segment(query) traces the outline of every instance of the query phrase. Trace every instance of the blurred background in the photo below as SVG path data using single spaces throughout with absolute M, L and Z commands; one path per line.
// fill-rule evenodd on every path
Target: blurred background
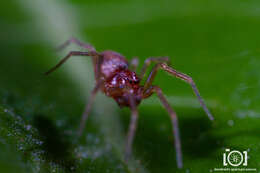
M 220 0 L 210 1 L 174 0 L 150 1 L 124 0 L 99 1 L 89 0 L 13 0 L 0 2 L 0 151 L 0 172 L 99 172 L 103 173 L 120 172 L 187 172 L 213 172 L 215 168 L 223 167 L 222 158 L 226 148 L 248 152 L 249 158 L 247 168 L 260 168 L 260 110 L 259 106 L 260 96 L 260 44 L 260 2 L 256 0 Z M 177 112 L 179 119 L 183 155 L 184 169 L 177 169 L 169 116 L 155 96 L 143 101 L 139 108 L 140 115 L 137 132 L 133 148 L 133 158 L 127 166 L 123 161 L 124 147 L 130 114 L 129 109 L 120 109 L 113 100 L 100 93 L 96 99 L 84 134 L 80 139 L 76 139 L 76 132 L 84 106 L 94 82 L 93 68 L 88 57 L 78 57 L 72 58 L 56 72 L 47 77 L 42 74 L 55 64 L 71 50 L 82 50 L 73 44 L 63 51 L 56 52 L 54 48 L 73 36 L 80 40 L 94 45 L 98 51 L 110 49 L 122 53 L 128 60 L 137 55 L 140 61 L 139 70 L 147 56 L 169 56 L 173 67 L 193 77 L 215 119 L 214 123 L 210 121 L 199 105 L 189 85 L 160 71 L 154 83 L 162 88 L 172 106 Z

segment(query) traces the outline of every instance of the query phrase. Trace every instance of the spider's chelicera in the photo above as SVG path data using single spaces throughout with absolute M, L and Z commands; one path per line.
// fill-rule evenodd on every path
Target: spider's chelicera
M 98 91 L 102 91 L 106 95 L 113 98 L 117 102 L 120 107 L 129 107 L 131 110 L 131 119 L 128 132 L 128 136 L 125 149 L 125 162 L 129 159 L 131 152 L 132 145 L 135 134 L 137 124 L 138 114 L 137 107 L 141 100 L 149 97 L 154 93 L 156 93 L 163 105 L 170 115 L 172 123 L 173 133 L 175 138 L 174 142 L 175 146 L 177 163 L 178 168 L 183 168 L 182 159 L 181 144 L 177 117 L 175 112 L 171 107 L 163 94 L 161 89 L 157 86 L 152 85 L 154 79 L 158 70 L 161 69 L 173 76 L 181 79 L 190 84 L 202 107 L 207 114 L 210 120 L 214 119 L 204 102 L 196 86 L 191 77 L 178 71 L 167 65 L 169 61 L 169 57 L 151 57 L 146 60 L 138 76 L 135 71 L 138 64 L 138 58 L 133 58 L 129 65 L 125 57 L 118 53 L 113 51 L 96 52 L 95 48 L 89 44 L 85 44 L 74 38 L 72 38 L 60 46 L 59 49 L 62 49 L 72 43 L 74 43 L 89 50 L 85 52 L 79 51 L 72 51 L 55 66 L 46 73 L 46 75 L 52 72 L 62 65 L 68 59 L 73 56 L 88 56 L 92 58 L 94 69 L 96 84 L 92 92 L 83 114 L 79 129 L 79 135 L 81 135 L 85 126 L 85 123 L 88 117 L 94 99 Z M 156 62 L 156 63 L 142 87 L 140 82 L 143 78 L 147 68 L 152 62 Z

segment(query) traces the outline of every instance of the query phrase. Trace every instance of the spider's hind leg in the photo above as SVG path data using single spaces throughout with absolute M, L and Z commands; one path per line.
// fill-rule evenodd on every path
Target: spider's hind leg
M 165 109 L 166 109 L 170 116 L 172 125 L 173 134 L 175 141 L 174 139 L 174 144 L 176 152 L 176 156 L 177 164 L 178 168 L 182 168 L 183 166 L 182 158 L 181 143 L 179 131 L 178 122 L 177 116 L 175 112 L 171 107 L 169 103 L 166 99 L 163 93 L 162 92 L 161 88 L 160 88 L 156 86 L 152 86 L 144 93 L 143 98 L 146 98 L 150 96 L 154 93 L 156 93 Z
M 144 88 L 144 92 L 152 86 L 152 83 L 156 75 L 158 70 L 161 69 L 167 72 L 171 75 L 180 79 L 186 82 L 190 85 L 198 100 L 200 104 L 206 113 L 208 117 L 210 120 L 214 120 L 214 118 L 210 112 L 200 94 L 198 89 L 197 88 L 195 83 L 191 77 L 183 73 L 179 72 L 176 70 L 170 67 L 165 63 L 157 63 L 152 70 L 146 82 L 145 83 Z

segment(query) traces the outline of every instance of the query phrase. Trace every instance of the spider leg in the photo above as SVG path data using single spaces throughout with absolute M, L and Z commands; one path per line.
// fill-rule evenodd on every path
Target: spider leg
M 152 86 L 145 92 L 147 93 L 144 93 L 143 97 L 146 98 L 153 94 L 154 93 L 156 93 L 160 100 L 163 105 L 169 114 L 170 114 L 173 131 L 173 135 L 175 139 L 174 142 L 176 152 L 176 156 L 177 164 L 178 168 L 182 168 L 183 164 L 182 159 L 181 142 L 180 137 L 178 124 L 178 120 L 175 112 L 171 107 L 169 103 L 166 99 L 163 93 L 162 92 L 161 88 L 160 88 L 156 86 Z
M 88 49 L 91 51 L 96 51 L 94 47 L 92 45 L 84 43 L 75 38 L 71 37 L 73 38 L 71 38 L 68 40 L 64 42 L 64 43 L 57 47 L 57 50 L 61 50 L 63 49 L 72 43 L 73 43 L 83 48 Z
M 129 95 L 130 101 L 131 117 L 130 125 L 129 126 L 127 140 L 125 148 L 125 159 L 124 157 L 125 162 L 128 162 L 128 160 L 130 156 L 132 151 L 132 147 L 133 141 L 135 134 L 137 126 L 138 114 L 138 113 L 135 101 L 132 95 Z
M 136 71 L 136 69 L 139 63 L 139 61 L 138 57 L 133 57 L 131 60 L 130 65 L 130 69 L 134 71 Z
M 172 68 L 167 65 L 168 64 L 162 63 L 157 63 L 152 70 L 144 86 L 144 92 L 151 86 L 156 74 L 159 69 L 162 69 L 172 75 L 183 80 L 191 85 L 192 88 L 199 101 L 200 104 L 208 116 L 210 120 L 214 120 L 214 118 L 212 115 L 204 102 L 204 101 L 200 95 L 198 90 L 192 78 L 189 76 L 183 73 L 179 72 Z
M 102 83 L 100 80 L 93 89 L 90 96 L 88 103 L 86 104 L 84 112 L 83 112 L 79 128 L 78 132 L 78 136 L 81 136 L 83 131 L 85 127 L 86 121 L 88 119 L 91 108 L 96 95 L 99 90 Z
M 54 71 L 58 68 L 64 63 L 72 56 L 92 56 L 96 53 L 91 52 L 93 53 L 89 52 L 84 52 L 76 51 L 72 51 L 70 52 L 56 65 L 44 74 L 47 75 Z
M 140 76 L 139 76 L 141 80 L 143 78 L 146 72 L 147 68 L 151 63 L 151 62 L 155 62 L 159 63 L 161 62 L 165 62 L 169 63 L 170 61 L 168 57 L 149 57 L 151 58 L 147 58 L 145 61 L 140 73 Z

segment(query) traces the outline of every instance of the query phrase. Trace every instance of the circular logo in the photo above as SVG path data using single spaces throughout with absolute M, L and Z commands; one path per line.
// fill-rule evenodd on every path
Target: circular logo
M 239 166 L 243 161 L 243 157 L 242 153 L 236 150 L 235 150 L 233 151 L 232 151 L 228 154 L 227 159 L 228 163 L 232 166 Z

